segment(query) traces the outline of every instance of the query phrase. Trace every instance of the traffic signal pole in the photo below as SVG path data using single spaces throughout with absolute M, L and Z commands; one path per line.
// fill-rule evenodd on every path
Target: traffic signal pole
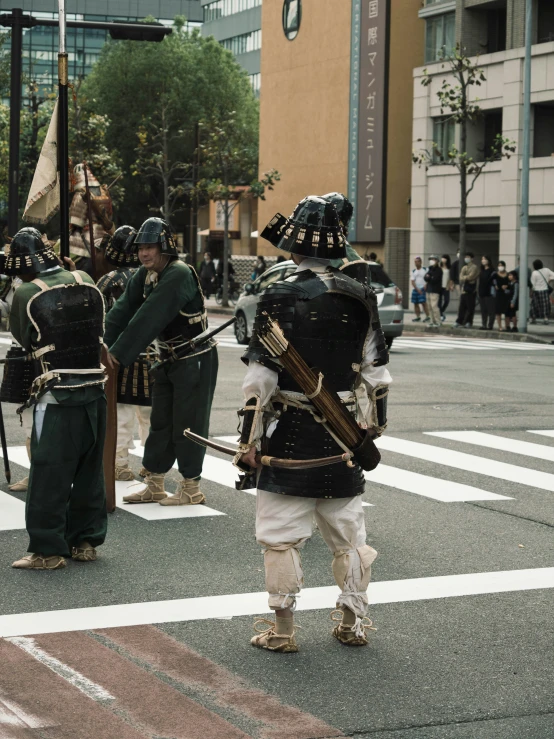
M 20 137 L 20 122 L 22 90 L 22 50 L 23 28 L 31 28 L 37 26 L 60 26 L 60 51 L 58 58 L 59 92 L 60 96 L 58 134 L 59 162 L 68 160 L 67 128 L 68 124 L 67 104 L 68 86 L 68 58 L 65 47 L 65 35 L 66 27 L 88 29 L 107 30 L 113 39 L 159 42 L 173 31 L 159 23 L 132 23 L 81 21 L 65 20 L 64 0 L 60 0 L 60 8 L 59 19 L 37 19 L 30 15 L 24 15 L 21 8 L 14 8 L 10 14 L 0 14 L 0 26 L 11 28 L 10 126 L 9 175 L 8 234 L 13 237 L 19 228 Z M 65 225 L 63 215 L 69 208 L 69 194 L 68 169 L 66 164 L 65 168 L 60 167 L 61 200 L 60 207 L 62 214 L 61 239 L 62 255 L 69 255 L 69 237 L 67 224 L 67 238 L 64 231 Z M 62 100 L 65 95 L 65 106 Z

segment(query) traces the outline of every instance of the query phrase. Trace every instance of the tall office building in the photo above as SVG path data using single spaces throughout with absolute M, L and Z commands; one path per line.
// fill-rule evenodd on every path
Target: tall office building
M 176 15 L 186 16 L 188 27 L 199 27 L 202 22 L 202 9 L 200 0 L 66 0 L 67 20 L 112 21 L 139 21 L 150 15 L 165 25 L 172 25 Z M 58 30 L 54 27 L 40 25 L 23 31 L 23 72 L 26 79 L 37 83 L 40 94 L 49 94 L 57 83 Z M 97 59 L 108 36 L 107 31 L 72 28 L 67 28 L 67 45 L 70 80 L 76 80 L 87 75 Z M 36 18 L 57 18 L 57 0 L 20 0 L 16 3 L 12 0 L 0 0 L 0 12 L 9 12 L 15 4 Z
M 202 27 L 202 33 L 205 37 L 211 35 L 225 47 L 231 51 L 236 58 L 238 63 L 247 71 L 254 91 L 259 94 L 261 81 L 260 68 L 260 54 L 262 39 L 261 10 L 262 0 L 201 0 L 204 23 Z
M 517 265 L 521 200 L 521 155 L 523 140 L 523 121 L 525 0 L 428 0 L 418 13 L 426 28 L 426 65 L 414 71 L 413 149 L 437 147 L 437 154 L 429 169 L 414 167 L 412 186 L 411 248 L 413 254 L 455 252 L 459 234 L 460 178 L 456 169 L 444 163 L 452 146 L 459 146 L 459 128 L 440 104 L 437 94 L 444 80 L 453 81 L 440 57 L 460 44 L 483 71 L 486 81 L 472 91 L 472 97 L 478 98 L 483 114 L 468 130 L 468 153 L 478 162 L 483 162 L 499 133 L 516 143 L 516 154 L 510 158 L 490 162 L 477 180 L 468 200 L 468 234 L 470 250 L 478 256 L 484 254 L 505 260 L 510 269 Z M 554 0 L 537 0 L 533 3 L 531 159 L 529 251 L 531 258 L 544 258 L 551 267 L 554 252 Z M 431 85 L 423 86 L 425 68 L 431 76 Z

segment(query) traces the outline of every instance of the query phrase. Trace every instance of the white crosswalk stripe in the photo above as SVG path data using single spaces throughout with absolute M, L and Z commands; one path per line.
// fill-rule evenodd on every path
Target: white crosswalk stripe
M 450 467 L 463 470 L 469 473 L 478 474 L 505 480 L 510 482 L 554 492 L 554 474 L 539 471 L 489 459 L 466 453 L 413 441 L 388 436 L 384 436 L 376 441 L 380 449 L 389 451 Z
M 445 439 L 474 445 L 549 461 L 554 461 L 554 447 L 527 442 L 476 431 L 455 431 L 451 432 L 425 432 L 427 435 Z
M 425 336 L 417 337 L 406 334 L 394 340 L 392 351 L 404 348 L 416 348 L 421 350 L 450 351 L 457 350 L 480 351 L 503 351 L 535 352 L 554 351 L 554 346 L 547 344 L 522 342 L 505 340 L 470 339 L 461 337 L 441 336 Z
M 551 438 L 554 438 L 554 430 L 528 430 L 528 434 L 529 433 L 535 434 Z

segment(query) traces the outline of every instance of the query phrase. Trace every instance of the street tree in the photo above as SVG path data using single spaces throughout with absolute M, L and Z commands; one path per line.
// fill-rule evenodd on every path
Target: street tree
M 173 215 L 182 208 L 184 195 L 190 190 L 191 182 L 192 164 L 179 158 L 178 153 L 182 145 L 186 147 L 185 132 L 171 121 L 171 105 L 167 95 L 161 95 L 158 108 L 149 117 L 145 116 L 137 132 L 138 144 L 136 149 L 137 157 L 132 171 L 132 175 L 143 177 L 150 185 L 151 193 L 157 202 L 156 209 L 149 205 L 149 210 L 158 210 L 162 218 L 171 225 Z M 189 181 L 187 189 L 187 176 Z
M 477 159 L 468 152 L 468 128 L 475 125 L 483 116 L 483 111 L 479 105 L 479 99 L 472 94 L 473 88 L 481 86 L 486 80 L 485 74 L 476 61 L 466 56 L 463 49 L 458 44 L 453 53 L 443 55 L 441 69 L 446 69 L 451 73 L 443 81 L 441 87 L 437 92 L 443 124 L 453 121 L 457 126 L 459 133 L 459 146 L 452 144 L 445 153 L 437 142 L 433 142 L 430 149 L 421 149 L 413 153 L 413 161 L 418 165 L 428 167 L 433 164 L 447 164 L 458 170 L 460 181 L 460 207 L 459 248 L 462 256 L 466 249 L 467 241 L 467 219 L 468 199 L 482 173 L 490 163 L 505 158 L 509 158 L 516 152 L 516 143 L 501 134 L 497 134 L 493 142 Z M 424 69 L 424 76 L 421 84 L 426 87 L 430 86 L 435 75 Z
M 151 206 L 157 211 L 176 218 L 188 196 L 192 184 L 188 173 L 197 151 L 197 129 L 199 120 L 225 120 L 233 110 L 239 111 L 236 117 L 248 130 L 253 141 L 257 141 L 258 104 L 246 74 L 237 63 L 230 52 L 222 47 L 215 39 L 202 37 L 197 29 L 187 31 L 182 18 L 177 18 L 173 33 L 160 43 L 124 41 L 108 41 L 92 71 L 82 85 L 90 110 L 108 117 L 110 122 L 106 141 L 109 149 L 119 152 L 125 174 L 123 179 L 126 195 L 120 212 L 131 224 Z
M 201 167 L 205 174 L 196 187 L 198 196 L 206 196 L 210 199 L 222 204 L 224 219 L 223 288 L 223 298 L 222 305 L 228 306 L 228 287 L 230 246 L 229 227 L 233 211 L 247 198 L 259 198 L 265 201 L 265 191 L 274 189 L 275 183 L 280 180 L 280 174 L 275 168 L 257 178 L 257 139 L 252 140 L 250 128 L 239 120 L 233 110 L 224 122 L 206 121 L 201 122 L 201 143 L 200 147 Z

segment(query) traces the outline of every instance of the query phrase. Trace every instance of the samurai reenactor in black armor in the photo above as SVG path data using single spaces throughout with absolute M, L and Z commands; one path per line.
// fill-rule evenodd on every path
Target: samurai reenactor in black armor
M 353 215 L 353 208 L 352 204 L 346 196 L 337 192 L 333 192 L 322 196 L 324 200 L 333 204 L 336 208 L 340 223 L 345 239 L 345 244 L 346 256 L 342 259 L 331 260 L 331 266 L 342 271 L 345 274 L 363 283 L 370 283 L 370 270 L 367 261 L 361 258 L 358 253 L 347 241 L 348 235 L 349 225 Z
M 114 360 L 124 367 L 129 366 L 155 339 L 161 360 L 175 359 L 175 348 L 202 333 L 207 327 L 207 316 L 202 292 L 195 270 L 178 259 L 178 253 L 168 225 L 161 218 L 149 218 L 141 227 L 134 242 L 141 266 L 130 279 L 124 292 L 107 315 L 105 341 Z M 205 498 L 199 486 L 205 449 L 184 437 L 183 431 L 187 428 L 204 436 L 208 434 L 210 411 L 217 378 L 218 358 L 214 342 L 209 342 L 182 358 L 153 370 L 152 410 L 149 435 L 145 445 L 143 461 L 146 489 L 123 498 L 127 503 L 144 503 L 156 501 L 163 505 L 191 505 L 204 503 Z M 164 489 L 164 476 L 172 467 L 176 459 L 183 478 L 175 495 L 169 497 Z
M 39 232 L 33 228 L 22 228 L 10 243 L 6 266 L 7 274 L 20 276 L 24 283 L 15 292 L 10 319 L 10 327 L 14 337 L 34 359 L 34 379 L 29 403 L 34 407 L 34 420 L 31 441 L 31 462 L 26 511 L 26 527 L 30 538 L 28 555 L 13 563 L 13 567 L 21 569 L 58 569 L 66 566 L 66 556 L 81 561 L 96 560 L 96 548 L 104 542 L 107 525 L 106 501 L 102 463 L 106 421 L 105 374 L 100 361 L 104 326 L 104 305 L 102 297 L 91 278 L 84 272 L 63 270 L 51 248 L 43 243 Z
M 120 366 L 117 379 L 117 432 L 115 480 L 130 481 L 136 479 L 129 465 L 129 451 L 133 446 L 135 416 L 138 421 L 141 442 L 144 447 L 148 435 L 152 402 L 151 397 L 152 384 L 149 376 L 150 362 L 146 353 L 142 353 L 137 360 L 127 367 Z M 137 232 L 133 227 L 125 225 L 118 228 L 108 240 L 104 250 L 104 261 L 115 268 L 99 278 L 97 285 L 104 297 L 107 313 L 111 309 L 118 299 L 122 296 L 131 277 L 140 266 L 134 243 Z M 152 362 L 155 355 L 152 351 Z
M 257 450 L 271 457 L 300 460 L 338 455 L 345 451 L 294 379 L 260 342 L 260 327 L 265 324 L 265 313 L 277 321 L 285 336 L 309 366 L 317 369 L 363 428 L 368 428 L 372 438 L 381 434 L 386 426 L 386 394 L 391 378 L 387 368 L 388 356 L 379 320 L 375 292 L 366 284 L 361 284 L 330 265 L 332 260 L 346 258 L 345 237 L 335 206 L 322 197 L 310 196 L 300 202 L 289 219 L 277 213 L 261 235 L 291 255 L 298 268 L 288 279 L 272 284 L 259 300 L 252 339 L 242 360 L 249 366 L 243 386 L 245 400 L 238 463 L 256 467 L 255 455 Z M 366 592 L 376 551 L 366 543 L 366 531 L 361 496 L 365 489 L 364 473 L 357 462 L 349 461 L 309 470 L 262 467 L 257 482 L 256 540 L 263 547 L 269 607 L 276 612 L 275 621 L 256 622 L 253 646 L 279 652 L 297 652 L 293 615 L 297 595 L 304 584 L 300 550 L 312 533 L 314 518 L 327 545 L 333 553 L 333 575 L 342 592 L 331 617 L 338 622 L 332 633 L 341 643 L 351 646 L 365 646 L 371 622 L 366 618 L 368 601 Z

